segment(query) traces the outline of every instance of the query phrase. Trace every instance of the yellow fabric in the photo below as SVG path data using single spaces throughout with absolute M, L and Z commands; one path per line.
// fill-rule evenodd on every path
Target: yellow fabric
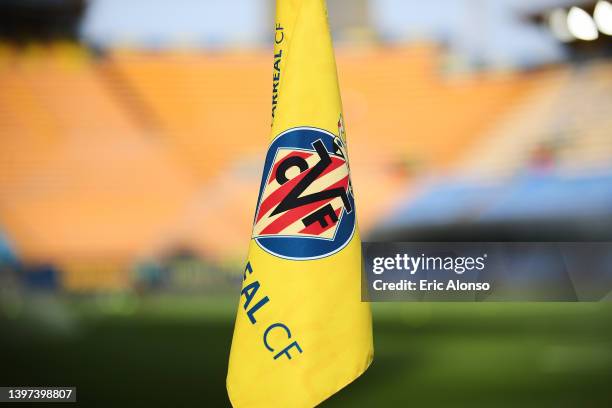
M 347 245 L 334 254 L 315 260 L 289 260 L 266 252 L 252 239 L 250 244 L 247 268 L 244 274 L 243 292 L 239 302 L 227 376 L 227 391 L 234 407 L 312 407 L 323 401 L 363 373 L 372 361 L 373 352 L 370 305 L 361 301 L 361 244 L 357 226 L 355 232 Z M 274 59 L 280 71 L 277 102 L 272 129 L 272 139 L 288 129 L 305 126 L 323 129 L 340 137 L 338 123 L 342 111 L 335 62 L 324 0 L 277 0 L 275 56 L 282 52 L 282 57 Z M 254 323 L 247 313 L 261 302 L 261 306 L 253 312 Z M 265 337 L 272 351 L 263 343 Z

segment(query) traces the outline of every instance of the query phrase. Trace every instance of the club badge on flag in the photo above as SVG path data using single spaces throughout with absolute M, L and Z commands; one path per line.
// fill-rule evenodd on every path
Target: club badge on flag
M 321 129 L 301 127 L 282 132 L 271 144 L 265 164 L 253 231 L 253 237 L 260 247 L 271 254 L 284 258 L 300 260 L 321 258 L 332 254 L 342 249 L 352 238 L 355 227 L 354 200 L 350 182 L 346 151 L 340 137 Z
M 334 56 L 324 0 L 277 0 L 273 77 L 272 138 L 265 161 L 254 220 L 248 259 L 245 267 L 228 368 L 227 387 L 230 400 L 235 407 L 312 407 L 323 401 L 363 373 L 372 361 L 373 351 L 370 308 L 368 304 L 361 301 L 361 244 L 356 219 L 355 199 L 351 182 L 345 131 Z

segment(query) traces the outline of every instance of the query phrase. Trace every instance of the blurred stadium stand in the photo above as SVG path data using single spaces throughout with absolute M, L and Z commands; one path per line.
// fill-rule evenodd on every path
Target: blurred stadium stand
M 514 106 L 485 138 L 485 142 L 477 146 L 466 160 L 464 171 L 469 174 L 484 174 L 497 177 L 508 176 L 516 173 L 525 168 L 544 167 L 550 166 L 565 171 L 595 170 L 610 167 L 612 154 L 612 140 L 610 133 L 612 122 L 609 109 L 612 104 L 612 65 L 608 62 L 594 62 L 583 66 L 562 68 L 555 70 L 538 82 L 538 87 L 529 98 Z
M 497 180 L 493 183 L 471 182 L 456 180 L 435 183 L 426 187 L 388 215 L 387 219 L 378 226 L 379 230 L 370 234 L 373 239 L 404 241 L 510 241 L 514 242 L 535 241 L 583 241 L 598 240 L 609 241 L 612 224 L 612 172 L 575 176 L 548 175 L 519 177 L 505 182 Z
M 56 284 L 67 290 L 120 290 L 132 287 L 137 279 L 189 287 L 186 281 L 200 269 L 207 277 L 243 261 L 250 230 L 261 166 L 269 134 L 270 50 L 256 47 L 236 50 L 158 50 L 118 47 L 101 50 L 89 48 L 77 40 L 74 13 L 83 3 L 66 1 L 62 18 L 43 18 L 54 23 L 43 33 L 27 29 L 3 30 L 0 50 L 0 228 L 25 265 L 47 265 L 60 276 Z M 344 18 L 344 38 L 361 38 L 359 45 L 344 44 L 336 53 L 350 143 L 353 178 L 358 199 L 360 227 L 370 239 L 450 240 L 489 239 L 609 239 L 611 233 L 591 227 L 597 219 L 609 222 L 612 211 L 612 136 L 612 63 L 602 55 L 578 61 L 507 69 L 457 69 L 447 49 L 431 41 L 377 44 L 358 27 L 366 23 L 364 1 L 356 19 Z M 186 271 L 178 278 L 164 279 L 169 269 Z M 18 2 L 4 2 L 2 8 L 22 12 Z M 64 31 L 53 29 L 61 21 L 72 21 Z M 185 259 L 201 262 L 185 269 Z M 546 226 L 538 236 L 538 221 Z

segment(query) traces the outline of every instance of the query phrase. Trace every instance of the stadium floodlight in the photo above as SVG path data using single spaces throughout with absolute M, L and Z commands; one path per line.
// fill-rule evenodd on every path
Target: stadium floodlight
M 559 40 L 563 42 L 569 42 L 574 40 L 575 38 L 569 30 L 567 22 L 567 11 L 562 8 L 556 8 L 550 13 L 548 17 L 548 21 L 549 27 L 553 35 Z
M 612 35 L 612 5 L 609 1 L 603 0 L 599 0 L 595 7 L 594 14 L 594 20 L 600 32 L 608 35 Z
M 598 38 L 598 31 L 594 20 L 586 11 L 578 7 L 571 7 L 568 13 L 567 22 L 568 29 L 575 38 L 586 41 L 591 41 Z

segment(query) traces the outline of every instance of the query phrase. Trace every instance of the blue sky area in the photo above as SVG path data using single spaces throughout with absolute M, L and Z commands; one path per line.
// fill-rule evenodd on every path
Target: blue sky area
M 528 9 L 546 7 L 565 2 L 562 0 L 371 0 L 369 7 L 371 25 L 381 39 L 397 42 L 431 39 L 444 43 L 460 55 L 470 60 L 499 65 L 530 65 L 557 60 L 563 56 L 560 44 L 544 29 L 528 24 L 520 16 Z M 267 0 L 92 0 L 82 27 L 83 38 L 88 42 L 102 47 L 127 46 L 153 49 L 174 47 L 207 48 L 255 47 L 265 45 L 270 38 L 270 26 L 274 2 Z

